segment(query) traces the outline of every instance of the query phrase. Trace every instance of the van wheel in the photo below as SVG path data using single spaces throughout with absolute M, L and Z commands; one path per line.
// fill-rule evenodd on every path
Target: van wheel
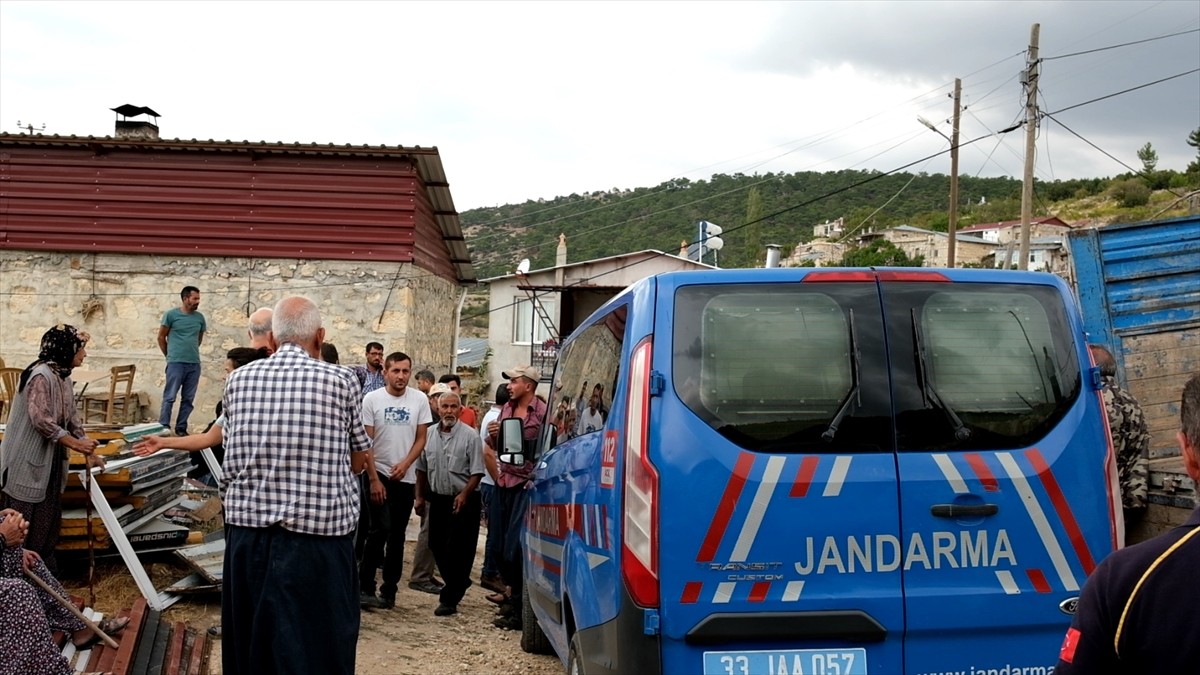
M 523 651 L 533 654 L 553 654 L 553 648 L 548 639 L 540 627 L 531 606 L 528 585 L 523 585 L 522 592 L 521 614 L 522 618 L 522 631 L 520 644 Z
M 580 654 L 580 641 L 577 635 L 572 635 L 570 642 L 567 666 L 567 675 L 583 675 L 582 661 Z

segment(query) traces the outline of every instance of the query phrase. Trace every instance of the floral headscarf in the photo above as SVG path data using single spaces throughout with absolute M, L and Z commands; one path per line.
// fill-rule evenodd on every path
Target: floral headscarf
M 18 391 L 23 391 L 34 368 L 38 365 L 44 363 L 52 366 L 62 379 L 68 377 L 71 373 L 75 356 L 86 344 L 90 339 L 90 335 L 67 324 L 58 324 L 50 329 L 42 336 L 38 358 L 25 369 L 21 376 Z

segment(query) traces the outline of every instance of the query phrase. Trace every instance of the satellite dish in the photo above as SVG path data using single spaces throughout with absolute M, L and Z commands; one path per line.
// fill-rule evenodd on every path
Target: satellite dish
M 530 265 L 530 260 L 527 258 L 522 260 L 518 265 L 516 273 L 520 275 L 524 275 L 529 271 Z
M 706 240 L 704 245 L 706 249 L 713 251 L 718 251 L 722 249 L 724 243 L 722 237 L 713 236 L 709 236 Z

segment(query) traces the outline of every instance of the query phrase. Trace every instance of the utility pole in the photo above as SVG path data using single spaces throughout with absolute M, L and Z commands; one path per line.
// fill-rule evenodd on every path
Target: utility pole
M 959 131 L 961 107 L 961 79 L 956 77 L 953 94 L 954 106 L 951 139 L 951 172 L 949 216 L 948 229 L 947 267 L 954 268 L 956 264 L 956 236 L 958 213 L 958 190 L 959 172 L 958 168 L 959 150 Z
M 1037 86 L 1039 75 L 1039 63 L 1038 52 L 1039 46 L 1040 24 L 1034 23 L 1031 28 L 1030 44 L 1028 53 L 1027 68 L 1024 77 L 1027 95 L 1025 129 L 1026 133 L 1024 177 L 1023 182 L 1020 241 L 1018 264 L 1018 270 L 1028 270 L 1030 240 L 1030 228 L 1032 216 L 1033 181 L 1035 150 L 1035 138 L 1038 119 L 1037 100 Z

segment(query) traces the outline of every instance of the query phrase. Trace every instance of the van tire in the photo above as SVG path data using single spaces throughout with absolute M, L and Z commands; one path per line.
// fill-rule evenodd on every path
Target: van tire
M 536 616 L 532 609 L 527 583 L 522 589 L 521 615 L 522 619 L 522 628 L 520 644 L 523 651 L 533 654 L 554 654 L 553 647 L 540 627 Z
M 572 635 L 570 640 L 566 674 L 569 675 L 583 675 L 582 660 L 580 654 L 580 641 L 577 635 Z

